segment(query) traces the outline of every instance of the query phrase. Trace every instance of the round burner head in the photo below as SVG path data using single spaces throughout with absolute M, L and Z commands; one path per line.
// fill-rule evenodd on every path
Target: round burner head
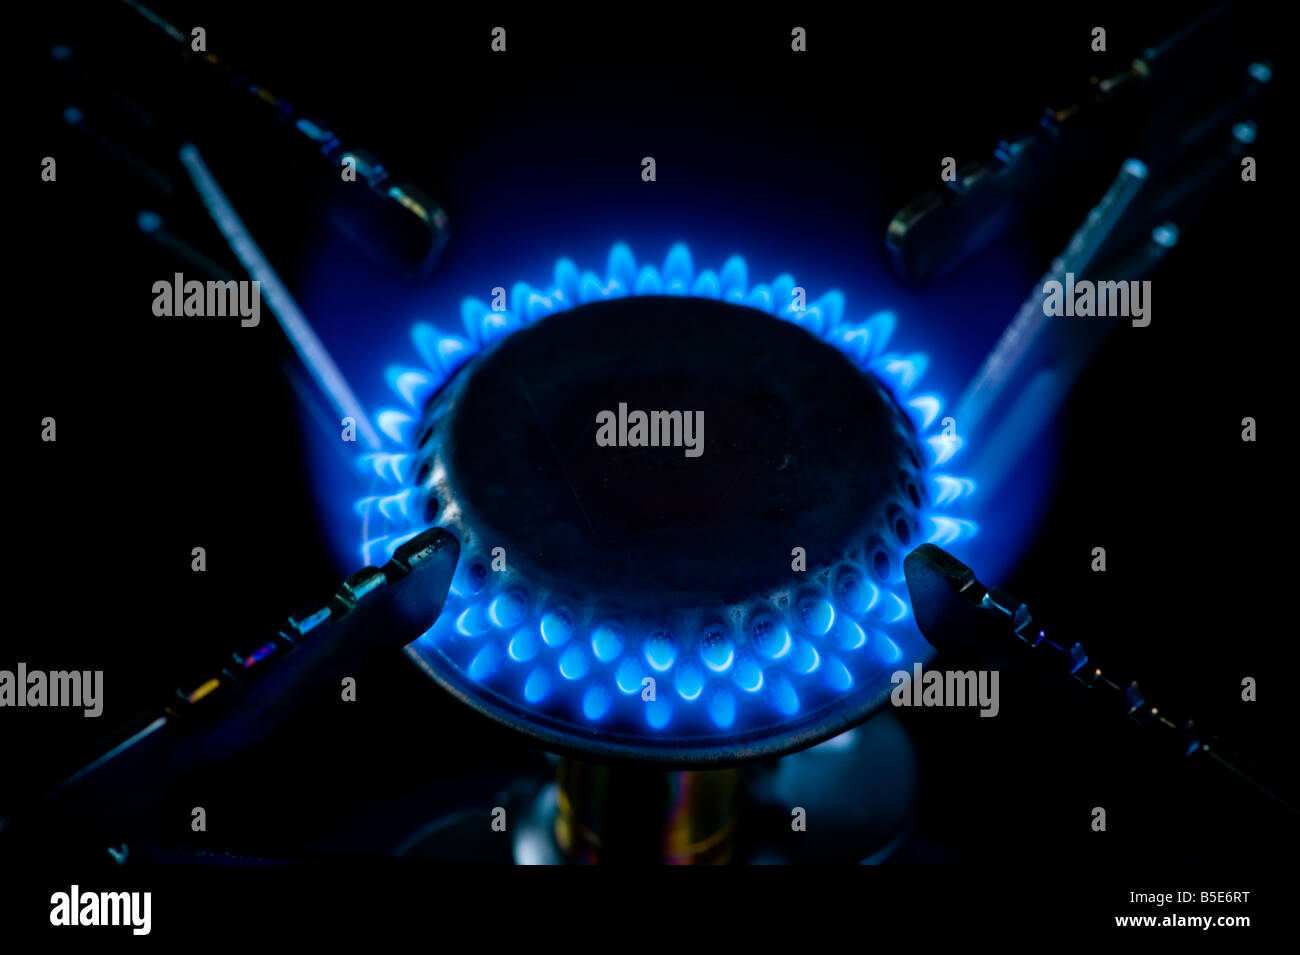
M 621 299 L 580 306 L 514 334 L 478 360 L 432 402 L 424 417 L 431 448 L 437 448 L 442 478 L 425 493 L 458 506 L 463 531 L 477 534 L 484 547 L 505 546 L 509 570 L 558 599 L 581 606 L 604 599 L 652 631 L 665 608 L 713 610 L 746 603 L 805 579 L 791 569 L 793 547 L 811 555 L 810 573 L 867 552 L 892 560 L 886 540 L 907 544 L 915 537 L 920 490 L 920 453 L 911 424 L 882 387 L 853 367 L 841 353 L 793 326 L 746 307 L 707 300 L 660 296 Z M 598 419 L 607 423 L 604 446 Z
M 458 367 L 409 422 L 409 455 L 392 470 L 407 480 L 401 510 L 450 529 L 461 540 L 462 559 L 442 618 L 407 650 L 430 676 L 469 705 L 559 751 L 608 760 L 625 758 L 677 766 L 716 764 L 777 755 L 840 733 L 883 705 L 893 687 L 891 673 L 931 654 L 911 622 L 902 581 L 902 555 L 926 538 L 934 489 L 925 463 L 936 455 L 919 437 L 916 418 L 934 418 L 936 399 L 905 407 L 874 372 L 900 360 L 837 324 L 825 336 L 742 303 L 700 297 L 644 295 L 594 300 L 509 331 Z

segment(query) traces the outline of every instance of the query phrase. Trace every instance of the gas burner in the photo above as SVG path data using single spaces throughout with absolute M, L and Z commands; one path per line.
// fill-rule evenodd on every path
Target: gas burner
M 696 276 L 685 246 L 674 247 L 661 273 L 649 266 L 638 271 L 627 247 L 615 246 L 605 282 L 562 259 L 549 293 L 516 284 L 507 312 L 470 300 L 462 308 L 470 338 L 444 336 L 418 325 L 413 338 L 429 369 L 392 368 L 388 378 L 412 409 L 381 412 L 379 427 L 401 447 L 364 458 L 378 477 L 401 486 L 358 502 L 368 531 L 367 561 L 433 523 L 455 533 L 464 552 L 443 615 L 407 652 L 432 678 L 470 706 L 559 752 L 689 767 L 779 755 L 836 735 L 876 711 L 889 696 L 891 672 L 932 654 L 911 622 L 901 557 L 923 540 L 952 541 L 975 533 L 974 524 L 941 511 L 973 490 L 973 481 L 935 472 L 961 445 L 950 427 L 940 429 L 938 397 L 910 395 L 927 359 L 883 352 L 896 320 L 886 312 L 857 325 L 843 321 L 843 296 L 833 291 L 805 309 L 791 276 L 749 290 L 742 258 Z M 627 434 L 638 409 L 678 409 L 647 417 L 649 435 Z M 695 448 L 683 446 L 692 421 L 703 426 Z M 619 440 L 598 440 L 598 430 L 616 421 Z

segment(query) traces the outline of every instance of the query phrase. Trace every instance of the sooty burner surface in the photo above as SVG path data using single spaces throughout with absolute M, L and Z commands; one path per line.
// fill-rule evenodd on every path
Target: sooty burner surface
M 666 608 L 691 604 L 703 609 L 752 601 L 760 592 L 787 587 L 801 579 L 791 568 L 791 548 L 801 546 L 817 565 L 864 550 L 867 537 L 891 526 L 886 511 L 909 512 L 908 485 L 919 489 L 919 456 L 909 422 L 880 386 L 857 370 L 841 353 L 793 326 L 744 307 L 699 299 L 642 297 L 591 304 L 559 314 L 507 338 L 435 402 L 433 412 L 447 418 L 443 451 L 450 494 L 485 544 L 502 544 L 525 578 L 571 601 L 602 597 L 647 620 Z M 702 454 L 691 458 L 683 447 L 598 446 L 597 413 L 618 417 L 621 404 L 627 412 L 674 411 L 704 423 Z

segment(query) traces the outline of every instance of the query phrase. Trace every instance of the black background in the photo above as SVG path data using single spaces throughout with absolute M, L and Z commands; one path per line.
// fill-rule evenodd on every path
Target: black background
M 568 198 L 574 217 L 641 202 L 638 163 L 649 141 L 663 172 L 655 202 L 685 203 L 707 193 L 703 219 L 731 211 L 737 231 L 782 229 L 782 210 L 796 204 L 806 217 L 790 245 L 830 256 L 880 255 L 888 214 L 933 185 L 935 157 L 976 158 L 1095 74 L 1109 74 L 1192 11 L 1110 4 L 763 13 L 717 15 L 628 4 L 584 15 L 223 3 L 159 5 L 175 23 L 205 25 L 210 47 L 292 100 L 306 102 L 379 154 L 418 168 L 459 229 L 442 267 L 451 274 L 483 237 L 475 217 L 482 204 L 516 206 L 529 228 L 545 227 L 530 195 Z M 131 178 L 57 122 L 64 92 L 47 65 L 51 42 L 79 43 L 110 62 L 132 46 L 112 31 L 139 29 L 126 11 L 52 4 L 20 32 L 28 58 L 8 89 L 20 127 L 12 163 L 6 404 L 10 417 L 9 610 L 0 667 L 105 669 L 107 707 L 100 721 L 54 710 L 5 712 L 1 808 L 68 770 L 102 730 L 132 715 L 341 579 L 315 525 L 292 394 L 279 371 L 286 353 L 267 311 L 257 332 L 207 322 L 160 324 L 149 312 L 151 282 L 180 268 L 137 236 Z M 1115 335 L 1075 390 L 1061 419 L 1062 454 L 1051 508 L 1007 586 L 1118 671 L 1140 677 L 1149 699 L 1223 730 L 1280 771 L 1294 759 L 1293 632 L 1283 581 L 1293 496 L 1280 385 L 1291 384 L 1282 182 L 1276 125 L 1259 140 L 1260 182 L 1221 189 L 1155 280 L 1155 321 L 1139 334 Z M 918 837 L 903 860 L 1036 865 L 1072 871 L 1189 861 L 1265 869 L 1294 852 L 1296 827 L 1244 792 L 1152 755 L 1134 729 L 1096 714 L 1083 695 L 1022 679 L 1014 661 L 1001 659 L 1003 699 L 999 720 L 907 713 L 923 766 Z M 419 805 L 489 805 L 516 766 L 538 767 L 540 756 L 462 714 L 400 659 L 349 712 L 311 702 L 277 740 L 177 792 L 175 818 L 157 820 L 158 841 L 190 845 L 189 804 L 239 820 L 228 850 L 270 859 L 383 853 L 391 812 Z M 293 288 L 319 226 L 285 184 L 283 205 L 252 206 L 245 217 Z M 1037 218 L 993 252 L 1042 269 L 1104 187 L 1104 181 L 1060 183 L 1060 216 Z M 251 191 L 276 179 L 235 129 L 215 130 L 179 103 L 167 129 L 211 139 L 214 152 L 249 156 L 224 173 Z M 933 291 L 956 302 L 982 269 L 977 258 Z M 1279 58 L 1261 9 L 1246 18 L 1263 57 Z M 508 26 L 509 54 L 492 56 L 488 31 Z M 37 181 L 43 155 L 59 157 L 58 184 Z M 793 24 L 808 27 L 809 53 L 789 54 Z M 556 119 L 555 104 L 572 104 L 599 123 Z M 1089 51 L 1093 25 L 1108 27 L 1109 54 Z M 207 547 L 208 573 L 190 572 L 190 547 Z M 1089 831 L 1091 807 L 1107 807 L 1108 833 Z M 39 420 L 57 417 L 58 443 L 41 443 Z M 1259 702 L 1240 702 L 1242 677 L 1259 680 Z M 1259 442 L 1239 440 L 1244 415 L 1259 420 Z M 1089 571 L 1092 547 L 1107 547 L 1108 572 Z

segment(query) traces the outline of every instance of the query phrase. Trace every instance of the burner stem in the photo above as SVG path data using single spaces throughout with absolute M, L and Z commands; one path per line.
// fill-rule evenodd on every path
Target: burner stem
M 555 818 L 555 834 L 558 844 L 571 861 L 589 863 L 623 862 L 677 864 L 722 864 L 733 861 L 740 773 L 737 769 L 663 772 L 632 766 L 609 767 L 565 758 L 558 770 L 558 811 Z

